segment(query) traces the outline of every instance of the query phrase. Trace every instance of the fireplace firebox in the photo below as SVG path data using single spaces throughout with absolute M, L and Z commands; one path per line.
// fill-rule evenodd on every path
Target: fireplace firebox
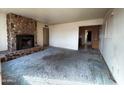
M 17 50 L 25 49 L 34 47 L 34 35 L 17 35 L 16 38 L 16 46 Z

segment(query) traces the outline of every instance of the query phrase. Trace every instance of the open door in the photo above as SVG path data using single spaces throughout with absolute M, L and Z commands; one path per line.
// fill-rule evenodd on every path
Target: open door
M 98 28 L 94 28 L 93 32 L 92 43 L 92 48 L 94 48 L 98 49 L 99 47 L 99 29 Z
M 49 28 L 48 27 L 44 27 L 43 30 L 43 47 L 48 47 L 49 45 Z

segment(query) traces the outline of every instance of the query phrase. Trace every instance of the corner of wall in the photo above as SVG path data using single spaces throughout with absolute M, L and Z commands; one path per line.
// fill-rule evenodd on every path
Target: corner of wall
M 0 51 L 3 51 L 8 50 L 7 36 L 7 29 L 6 18 L 6 14 L 2 13 L 0 13 Z

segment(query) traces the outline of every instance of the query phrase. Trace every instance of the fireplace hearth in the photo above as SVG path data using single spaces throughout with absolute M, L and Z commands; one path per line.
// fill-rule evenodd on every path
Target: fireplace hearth
M 16 46 L 17 50 L 25 49 L 34 47 L 34 35 L 17 35 L 16 38 Z

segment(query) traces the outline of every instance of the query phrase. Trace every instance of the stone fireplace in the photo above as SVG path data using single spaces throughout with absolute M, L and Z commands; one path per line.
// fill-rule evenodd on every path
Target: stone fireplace
M 16 38 L 16 46 L 17 50 L 25 49 L 34 47 L 34 35 L 17 35 Z
M 8 14 L 7 15 L 7 23 L 8 39 L 8 49 L 10 52 L 22 49 L 26 49 L 28 48 L 35 47 L 37 45 L 37 41 L 36 37 L 37 39 L 36 25 L 36 21 L 30 18 L 25 17 L 18 15 L 10 13 Z
M 7 30 L 8 46 L 8 51 L 6 51 L 6 52 L 2 54 L 2 57 L 0 54 L 0 60 L 3 62 L 5 62 L 19 57 L 30 54 L 35 52 L 40 51 L 43 49 L 42 47 L 37 45 L 37 29 L 36 31 L 37 26 L 37 22 L 34 20 L 30 18 L 25 17 L 11 13 L 7 14 Z

